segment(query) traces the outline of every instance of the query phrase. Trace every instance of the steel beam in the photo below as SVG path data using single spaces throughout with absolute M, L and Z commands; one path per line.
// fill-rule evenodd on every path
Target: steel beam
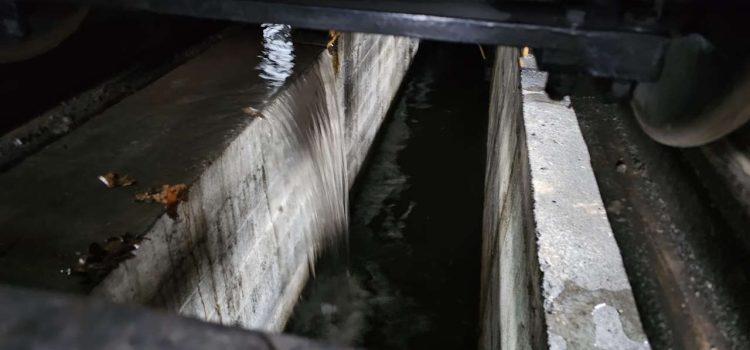
M 51 0 L 55 2 L 72 2 L 162 13 L 253 23 L 283 23 L 302 28 L 362 32 L 409 36 L 425 39 L 498 45 L 518 46 L 574 52 L 580 55 L 574 70 L 600 77 L 644 81 L 650 81 L 658 78 L 662 58 L 668 39 L 652 21 L 620 20 L 592 15 L 597 12 L 578 9 L 547 4 L 498 5 L 486 0 L 461 0 L 433 2 L 424 0 L 378 1 L 336 0 L 275 0 Z

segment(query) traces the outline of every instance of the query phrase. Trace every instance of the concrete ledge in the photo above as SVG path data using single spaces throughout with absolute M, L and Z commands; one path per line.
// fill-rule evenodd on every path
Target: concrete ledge
M 536 349 L 546 347 L 553 349 L 645 349 L 649 346 L 642 328 L 620 253 L 608 222 L 589 161 L 588 152 L 577 124 L 576 117 L 567 100 L 557 102 L 548 99 L 544 92 L 545 73 L 530 69 L 519 72 L 517 50 L 502 47 L 497 50 L 488 146 L 488 170 L 484 236 L 482 304 L 482 347 L 486 349 L 508 348 L 521 349 Z
M 519 53 L 517 49 L 499 46 L 496 51 L 488 128 L 487 159 L 487 169 L 485 177 L 485 191 L 480 311 L 480 349 L 541 349 L 546 342 L 541 304 L 540 274 L 537 262 L 534 235 L 534 223 L 531 213 L 531 203 L 528 159 L 525 127 L 523 122 L 520 71 L 518 63 Z
M 289 38 L 267 37 L 265 43 L 256 29 L 243 29 L 227 35 L 219 44 L 178 68 L 0 176 L 0 185 L 9 189 L 0 194 L 0 220 L 5 230 L 0 239 L 0 279 L 3 283 L 76 293 L 91 293 L 116 302 L 139 303 L 216 322 L 280 331 L 309 274 L 309 247 L 324 244 L 308 214 L 306 195 L 315 184 L 300 167 L 300 161 L 310 162 L 308 150 L 297 149 L 277 125 L 277 117 L 287 112 L 302 125 L 301 132 L 317 133 L 319 129 L 348 125 L 339 150 L 319 150 L 347 154 L 350 171 L 356 172 L 376 131 L 417 47 L 417 40 L 384 36 L 345 34 L 335 56 L 323 49 L 325 37 L 318 37 L 321 46 L 287 42 Z M 122 263 L 99 283 L 85 284 L 63 273 L 91 243 L 126 233 L 143 234 L 148 238 L 136 252 L 137 256 Z M 190 188 L 189 202 L 180 204 L 178 221 L 166 216 L 162 205 L 133 203 L 134 192 L 168 183 L 187 183 Z M 131 175 L 139 181 L 134 187 L 109 189 L 98 183 L 97 176 L 110 170 Z M 274 45 L 293 46 L 294 60 L 280 62 L 267 52 Z M 374 49 L 369 55 L 344 50 L 347 46 Z M 261 113 L 249 115 L 242 111 L 249 106 Z
M 649 349 L 618 247 L 609 224 L 590 162 L 588 151 L 569 100 L 550 101 L 543 92 L 546 74 L 532 69 L 524 69 L 522 75 L 524 114 L 533 192 L 539 264 L 543 275 L 543 297 L 550 347 L 554 349 L 570 348 Z

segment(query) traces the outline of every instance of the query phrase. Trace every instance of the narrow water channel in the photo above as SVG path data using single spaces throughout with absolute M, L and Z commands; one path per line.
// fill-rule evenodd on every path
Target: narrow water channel
M 373 147 L 368 161 L 357 181 L 352 198 L 348 257 L 324 257 L 317 265 L 316 276 L 310 280 L 287 326 L 287 332 L 338 344 L 377 349 L 471 349 L 477 347 L 478 325 L 481 228 L 486 129 L 489 99 L 489 61 L 484 61 L 477 46 L 423 42 L 420 49 Z

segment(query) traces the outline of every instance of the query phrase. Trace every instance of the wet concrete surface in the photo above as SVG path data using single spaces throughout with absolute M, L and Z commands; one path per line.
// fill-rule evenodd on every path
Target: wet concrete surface
M 137 65 L 153 64 L 168 57 L 174 52 L 204 38 L 223 26 L 219 22 L 203 21 L 171 16 L 160 16 L 141 13 L 96 11 L 89 14 L 78 30 L 58 47 L 42 55 L 25 61 L 0 65 L 0 74 L 3 78 L 0 88 L 0 102 L 3 106 L 3 116 L 0 120 L 0 134 L 4 133 L 28 119 L 37 115 L 52 107 L 61 101 L 97 84 L 119 72 L 132 69 Z M 143 62 L 148 56 L 155 57 L 151 62 Z
M 480 249 L 486 128 L 489 99 L 488 63 L 482 60 L 477 46 L 423 43 L 387 120 L 357 183 L 351 206 L 350 249 L 347 256 L 329 256 L 319 263 L 316 275 L 307 286 L 285 332 L 342 344 L 377 349 L 428 349 L 445 348 L 468 349 L 477 347 L 478 329 Z
M 579 122 L 591 155 L 591 160 L 614 233 L 620 247 L 645 330 L 653 349 L 742 349 L 748 344 L 750 305 L 746 294 L 750 284 L 750 260 L 742 234 L 733 233 L 735 219 L 727 220 L 720 208 L 729 203 L 715 203 L 710 188 L 702 184 L 708 179 L 686 156 L 700 151 L 694 149 L 682 150 L 663 146 L 650 139 L 641 131 L 627 106 L 609 102 L 588 85 L 572 97 L 572 105 L 579 117 Z
M 87 292 L 99 281 L 89 281 L 85 283 L 64 273 L 77 259 L 77 252 L 84 252 L 89 245 L 126 232 L 137 234 L 147 232 L 164 212 L 162 206 L 134 203 L 133 193 L 164 184 L 192 183 L 224 152 L 233 139 L 251 124 L 261 120 L 247 115 L 242 109 L 249 106 L 259 110 L 278 89 L 278 79 L 269 82 L 258 69 L 264 62 L 262 33 L 258 27 L 243 27 L 226 34 L 223 41 L 202 55 L 179 67 L 139 92 L 123 100 L 74 131 L 65 138 L 50 145 L 1 175 L 0 182 L 5 190 L 0 193 L 0 221 L 3 233 L 0 238 L 0 281 L 8 284 L 70 292 Z M 110 170 L 133 176 L 139 182 L 134 187 L 107 189 L 96 178 Z M 322 50 L 321 46 L 297 45 L 294 58 L 295 70 L 302 70 L 313 63 Z
M 118 12 L 95 10 L 87 15 L 79 29 L 57 47 L 36 57 L 20 62 L 0 64 L 0 103 L 3 107 L 0 125 L 0 169 L 4 170 L 19 162 L 25 157 L 67 133 L 128 95 L 132 94 L 197 54 L 217 40 L 212 37 L 229 24 L 220 22 L 134 12 Z
M 371 102 L 392 100 L 418 46 L 418 40 L 389 36 L 344 33 L 334 50 L 325 50 L 325 32 L 292 31 L 289 26 L 277 25 L 235 26 L 223 31 L 220 40 L 200 54 L 105 111 L 0 175 L 0 183 L 7 190 L 0 192 L 0 283 L 90 295 L 110 301 L 141 304 L 214 322 L 275 331 L 282 330 L 305 283 L 315 248 L 345 232 L 336 227 L 339 218 L 347 218 L 348 170 L 357 171 L 388 108 Z M 183 184 L 190 192 L 169 216 L 162 203 L 136 203 L 136 194 L 165 185 Z M 137 182 L 130 187 L 108 188 L 98 178 L 108 171 L 130 176 Z M 349 138 L 359 140 L 354 148 Z

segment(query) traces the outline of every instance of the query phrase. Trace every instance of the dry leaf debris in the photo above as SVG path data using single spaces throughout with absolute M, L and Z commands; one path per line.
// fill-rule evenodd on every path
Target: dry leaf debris
M 68 274 L 73 274 L 83 277 L 86 282 L 91 282 L 98 281 L 122 262 L 135 256 L 135 252 L 139 247 L 143 240 L 148 239 L 141 235 L 135 236 L 131 234 L 127 233 L 123 235 L 111 237 L 103 242 L 95 242 L 90 244 L 87 252 L 80 255 L 74 267 L 68 269 Z
M 136 183 L 136 180 L 128 175 L 120 175 L 114 172 L 109 172 L 98 177 L 98 178 L 103 184 L 109 188 L 121 187 L 125 187 L 133 185 Z
M 265 116 L 258 110 L 252 107 L 244 107 L 246 108 L 242 108 L 242 112 L 254 118 L 265 119 Z
M 188 195 L 188 187 L 184 184 L 180 184 L 174 185 L 164 184 L 161 189 L 152 189 L 148 191 L 135 194 L 135 200 L 140 202 L 153 203 L 160 203 L 164 205 L 169 216 L 174 219 L 178 218 L 177 209 L 179 203 L 187 201 Z

